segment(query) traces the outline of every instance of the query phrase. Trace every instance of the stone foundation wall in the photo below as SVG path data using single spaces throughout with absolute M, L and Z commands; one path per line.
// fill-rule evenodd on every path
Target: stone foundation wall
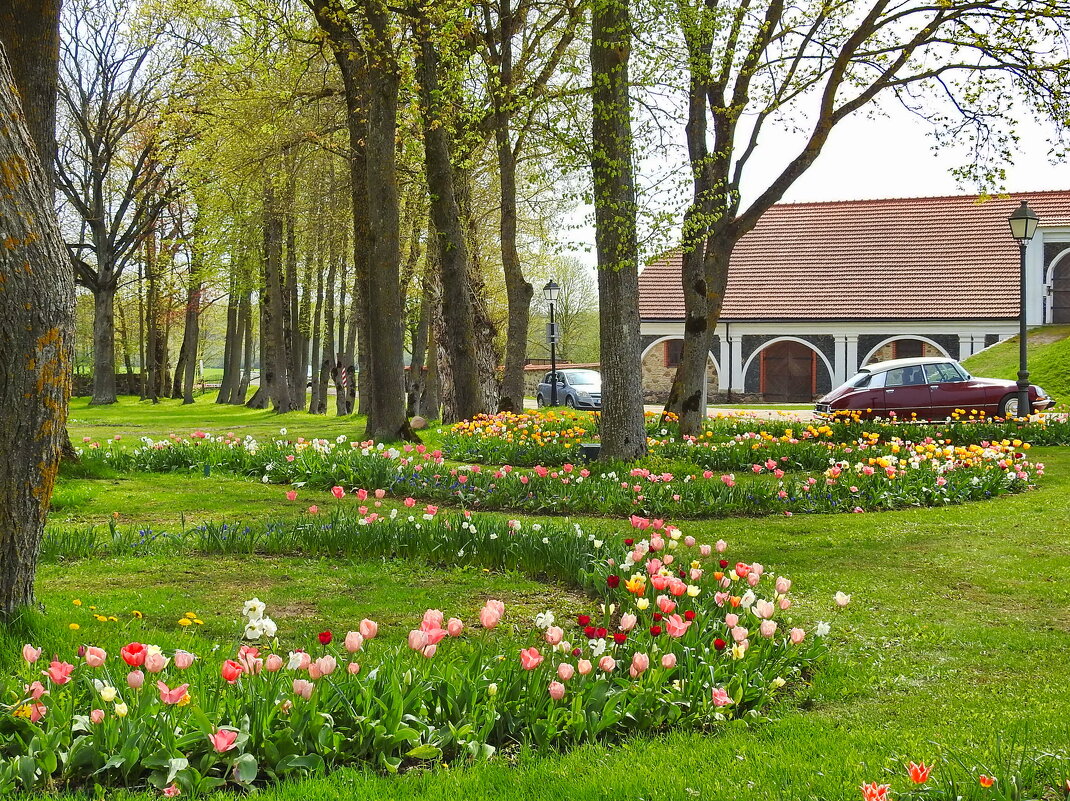
M 653 404 L 663 403 L 667 400 L 676 371 L 676 367 L 666 367 L 665 362 L 665 349 L 660 346 L 654 346 L 647 354 L 642 363 L 642 383 L 644 402 Z M 707 373 L 708 389 L 708 397 L 712 397 L 716 392 L 718 384 L 718 377 L 716 368 L 711 359 L 708 363 Z

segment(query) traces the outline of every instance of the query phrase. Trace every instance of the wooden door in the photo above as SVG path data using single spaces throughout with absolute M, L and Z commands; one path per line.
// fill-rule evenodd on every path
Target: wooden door
M 765 400 L 773 402 L 806 402 L 812 400 L 816 394 L 816 352 L 806 345 L 795 341 L 786 340 L 772 344 L 760 353 L 760 390 Z
M 1055 267 L 1052 282 L 1052 323 L 1070 323 L 1070 256 L 1064 256 Z

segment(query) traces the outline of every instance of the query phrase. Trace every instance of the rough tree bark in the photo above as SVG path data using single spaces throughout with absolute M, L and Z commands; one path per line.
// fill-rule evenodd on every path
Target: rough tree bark
M 601 459 L 632 459 L 645 455 L 647 450 L 641 382 L 638 294 L 638 253 L 628 66 L 632 35 L 628 0 L 592 0 L 592 41 L 590 51 L 592 82 L 592 175 L 594 191 L 599 297 L 600 347 L 603 383 L 603 410 L 601 420 Z
M 0 43 L 0 118 L 6 122 L 0 128 L 0 227 L 4 235 L 0 243 L 0 406 L 5 412 L 0 425 L 0 537 L 0 617 L 11 615 L 15 610 L 33 602 L 33 583 L 44 525 L 62 450 L 70 386 L 71 350 L 74 299 L 72 267 L 54 214 L 51 186 L 30 135 L 14 90 L 15 82 L 7 62 L 6 48 Z

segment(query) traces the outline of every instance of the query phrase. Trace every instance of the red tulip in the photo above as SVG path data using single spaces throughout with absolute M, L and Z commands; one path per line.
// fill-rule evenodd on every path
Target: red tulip
M 230 684 L 235 683 L 243 672 L 242 665 L 234 660 L 226 660 L 223 664 L 221 669 L 222 677 Z
M 326 645 L 330 644 L 333 638 L 332 634 L 329 630 L 318 633 L 318 638 L 321 644 Z
M 930 776 L 931 766 L 927 766 L 924 762 L 916 765 L 912 760 L 907 767 L 909 778 L 916 784 L 922 784 L 926 782 Z
M 123 647 L 120 652 L 122 658 L 130 667 L 139 667 L 144 664 L 147 653 L 146 647 L 142 644 L 134 642 Z

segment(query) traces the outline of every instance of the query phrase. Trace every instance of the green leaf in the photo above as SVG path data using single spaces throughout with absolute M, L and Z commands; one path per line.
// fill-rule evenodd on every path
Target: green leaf
M 408 751 L 406 755 L 411 758 L 428 760 L 440 758 L 442 751 L 438 746 L 430 744 L 422 744 Z
M 259 771 L 258 764 L 255 758 L 252 754 L 242 754 L 235 762 L 235 775 L 239 783 L 246 784 L 251 784 L 256 778 Z

